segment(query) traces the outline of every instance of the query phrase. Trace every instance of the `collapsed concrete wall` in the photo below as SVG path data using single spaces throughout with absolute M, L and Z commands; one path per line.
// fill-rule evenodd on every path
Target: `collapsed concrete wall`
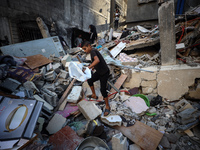
M 195 67 L 191 67 L 186 65 L 175 65 L 171 66 L 165 66 L 157 67 L 157 66 L 145 68 L 143 69 L 154 71 L 154 73 L 142 72 L 136 72 L 132 69 L 132 77 L 129 82 L 124 82 L 124 87 L 131 88 L 137 87 L 141 87 L 143 95 L 144 94 L 158 94 L 161 96 L 170 100 L 177 100 L 181 98 L 181 97 L 189 92 L 189 87 L 193 85 L 195 81 L 196 78 L 200 78 L 200 66 Z

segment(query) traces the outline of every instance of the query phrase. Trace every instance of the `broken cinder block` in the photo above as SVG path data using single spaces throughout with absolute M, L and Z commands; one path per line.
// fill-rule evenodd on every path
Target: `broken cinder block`
M 34 97 L 36 100 L 44 102 L 44 106 L 50 110 L 53 110 L 53 107 L 43 99 L 39 96 L 38 95 L 34 95 Z
M 55 107 L 56 105 L 57 107 L 57 94 L 56 93 L 49 90 L 45 88 L 44 87 L 41 91 L 45 100 L 50 104 Z
M 67 100 L 68 102 L 77 103 L 78 101 L 79 99 L 80 101 L 82 89 L 82 86 L 73 86 L 71 93 L 68 95 Z
M 79 109 L 86 119 L 90 121 L 90 120 L 94 120 L 96 118 L 100 115 L 102 114 L 102 110 L 97 107 L 93 102 L 90 102 L 83 100 L 82 101 L 77 104 L 77 105 Z
M 112 143 L 112 149 L 115 150 L 127 150 L 128 149 L 127 142 L 127 137 L 124 137 L 121 132 L 113 136 L 111 141 Z
M 49 72 L 45 74 L 45 79 L 48 81 L 54 81 L 56 77 L 56 73 L 53 71 Z
M 60 70 L 61 74 L 58 76 L 61 78 L 66 79 L 68 75 L 68 72 L 64 71 L 65 70 Z
M 187 100 L 183 99 L 182 100 L 178 102 L 174 105 L 177 111 L 180 112 L 184 110 L 190 108 L 194 108 L 192 106 Z

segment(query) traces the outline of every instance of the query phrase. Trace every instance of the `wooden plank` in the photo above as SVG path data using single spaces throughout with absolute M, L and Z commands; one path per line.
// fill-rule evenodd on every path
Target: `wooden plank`
M 118 45 L 113 48 L 110 52 L 114 58 L 126 47 L 126 43 L 120 42 Z
M 114 85 L 117 89 L 121 89 L 120 88 L 123 84 L 127 77 L 128 76 L 124 74 L 120 74 L 122 75 L 119 77 Z M 109 91 L 112 93 L 116 92 L 115 91 L 113 88 Z M 108 98 L 111 99 L 115 96 L 113 95 L 112 95 Z
M 75 77 L 67 88 L 66 90 L 58 102 L 58 104 L 54 111 L 54 112 L 58 110 L 61 104 L 63 103 L 69 92 L 73 86 L 73 85 L 76 80 Z M 66 100 L 66 102 L 67 102 L 67 101 Z
M 47 64 L 51 63 L 53 61 L 50 60 L 46 57 L 40 54 L 36 55 L 26 57 L 27 59 L 25 62 L 25 63 L 29 68 L 34 69 L 38 67 L 40 67 Z
M 123 134 L 136 144 L 138 145 L 145 150 L 155 150 L 157 147 L 159 143 L 162 138 L 163 134 L 155 129 L 150 127 L 139 121 L 136 121 L 136 122 L 133 126 L 129 127 L 119 126 L 121 127 L 116 127 L 116 129 L 120 130 Z

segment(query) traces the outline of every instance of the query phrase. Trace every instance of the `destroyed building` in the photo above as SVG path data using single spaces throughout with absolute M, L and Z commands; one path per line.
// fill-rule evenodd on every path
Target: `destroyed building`
M 102 1 L 86 0 L 65 0 L 55 1 L 49 0 L 39 1 L 17 0 L 1 0 L 0 5 L 0 89 L 0 149 L 16 149 L 33 150 L 37 149 L 62 150 L 81 150 L 85 149 L 104 150 L 195 150 L 200 149 L 200 28 L 200 0 L 106 0 Z M 88 67 L 91 62 L 90 54 L 86 54 L 80 46 L 75 43 L 77 36 L 83 41 L 89 41 L 91 37 L 89 25 L 95 25 L 98 38 L 91 46 L 99 51 L 109 68 L 110 72 L 107 88 L 110 110 L 109 115 L 105 117 L 106 106 L 101 92 L 99 80 L 94 85 L 97 99 L 86 97 L 92 93 L 87 82 L 91 77 L 91 72 Z M 119 12 L 119 19 L 117 28 L 115 22 L 117 12 Z

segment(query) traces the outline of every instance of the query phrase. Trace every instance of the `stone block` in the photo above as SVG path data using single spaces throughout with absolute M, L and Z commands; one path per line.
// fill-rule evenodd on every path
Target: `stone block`
M 115 134 L 112 138 L 111 143 L 112 141 L 112 150 L 128 150 L 127 141 L 127 137 L 125 137 L 121 134 L 123 133 L 117 133 L 119 134 Z
M 46 130 L 50 133 L 48 134 L 53 134 L 59 131 L 63 126 L 66 121 L 66 117 L 65 119 L 62 115 L 58 114 L 55 114 L 49 122 L 49 123 L 46 128 Z
M 103 122 L 108 125 L 113 126 L 121 126 L 122 120 L 120 116 L 118 115 L 112 115 L 106 116 L 102 115 L 101 118 L 102 122 Z
M 97 107 L 93 102 L 89 102 L 89 101 L 82 100 L 82 101 L 77 104 L 79 105 L 77 105 L 79 109 L 82 113 L 86 119 L 90 121 L 90 120 L 94 120 L 96 118 L 100 115 L 102 114 L 102 110 Z
M 174 105 L 177 111 L 177 112 L 181 112 L 182 111 L 189 108 L 194 108 L 192 106 L 187 100 L 183 99 L 182 100 L 178 102 Z
M 132 71 L 132 78 L 128 81 L 130 82 L 124 82 L 123 86 L 125 87 L 132 88 L 136 87 L 140 87 L 141 81 L 140 73 L 138 72 Z
M 80 100 L 81 99 L 82 87 L 83 86 L 73 86 L 72 90 L 68 96 L 67 99 L 68 102 L 77 103 L 79 99 Z
M 149 87 L 156 88 L 157 84 L 157 81 L 155 80 L 151 81 L 142 81 L 141 86 L 144 87 Z
M 133 144 L 129 146 L 129 150 L 142 150 L 137 144 Z
M 142 93 L 145 94 L 149 94 L 153 93 L 153 90 L 155 90 L 151 87 L 143 87 L 142 89 Z

